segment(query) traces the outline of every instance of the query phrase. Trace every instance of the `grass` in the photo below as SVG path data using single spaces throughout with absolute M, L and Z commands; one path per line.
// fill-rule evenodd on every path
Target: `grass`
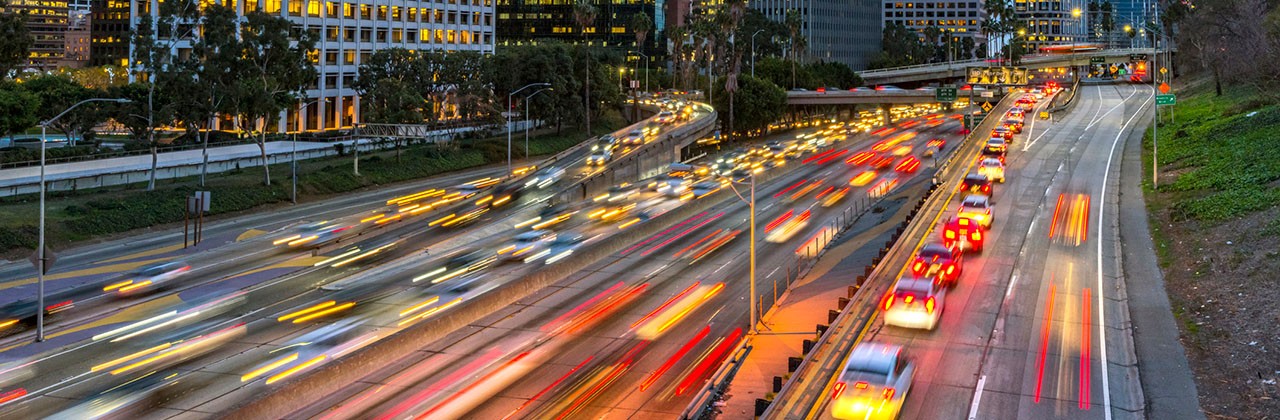
M 1265 101 L 1253 92 L 1242 88 L 1225 91 L 1223 96 L 1217 96 L 1206 87 L 1184 93 L 1172 110 L 1176 122 L 1168 122 L 1170 110 L 1162 110 L 1163 121 L 1159 131 L 1159 154 L 1162 177 L 1160 192 L 1170 198 L 1170 212 L 1176 220 L 1193 220 L 1212 223 L 1219 222 L 1269 208 L 1280 203 L 1280 189 L 1275 184 L 1280 178 L 1280 136 L 1274 135 L 1280 128 L 1280 104 Z M 1151 131 L 1144 137 L 1145 149 L 1150 150 Z
M 256 166 L 209 175 L 206 188 L 198 188 L 198 177 L 158 180 L 154 191 L 145 191 L 145 183 L 82 191 L 53 192 L 48 195 L 46 229 L 52 248 L 64 247 L 73 243 L 105 237 L 133 230 L 182 221 L 186 197 L 198 189 L 210 190 L 213 197 L 210 215 L 239 212 L 290 201 L 289 165 L 271 165 L 272 185 L 263 185 L 263 170 Z M 398 159 L 394 150 L 360 155 L 360 176 L 353 175 L 351 155 L 312 159 L 299 162 L 299 201 L 323 199 L 338 194 L 375 186 L 396 183 L 506 161 L 506 136 L 462 141 L 462 146 L 454 149 L 439 149 L 433 146 L 412 146 L 403 148 Z M 0 257 L 18 258 L 35 247 L 37 236 L 38 201 L 34 195 L 0 198 Z M 530 138 L 529 149 L 535 155 L 547 155 L 567 149 L 586 138 L 582 129 L 566 127 L 559 135 L 549 129 Z M 618 129 L 625 124 L 616 114 L 594 125 L 593 132 L 600 134 Z M 523 156 L 523 135 L 513 139 L 517 159 Z

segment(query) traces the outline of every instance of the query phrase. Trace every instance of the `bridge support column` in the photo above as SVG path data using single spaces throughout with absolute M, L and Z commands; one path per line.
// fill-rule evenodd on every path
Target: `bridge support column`
M 891 116 L 890 110 L 892 106 L 889 104 L 881 104 L 879 105 L 882 116 L 884 126 L 887 127 L 891 126 L 893 122 Z

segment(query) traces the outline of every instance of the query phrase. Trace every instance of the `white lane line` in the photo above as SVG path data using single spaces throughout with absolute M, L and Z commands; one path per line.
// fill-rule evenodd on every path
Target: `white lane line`
M 979 380 L 977 384 L 968 417 L 968 420 L 975 420 L 976 418 L 985 382 L 986 375 L 983 375 Z
M 773 276 L 780 268 L 781 267 L 775 267 L 775 269 L 770 272 L 766 277 L 767 278 L 769 278 Z
M 1121 103 L 1116 105 L 1111 108 L 1099 118 L 1093 120 L 1086 126 L 1085 131 L 1092 127 L 1116 109 L 1125 104 L 1131 98 L 1137 93 L 1136 88 L 1133 92 L 1122 100 Z M 1101 88 L 1098 88 L 1099 94 L 1101 101 Z
M 1106 332 L 1106 319 L 1104 310 L 1105 292 L 1103 285 L 1103 260 L 1102 253 L 1103 247 L 1102 226 L 1106 203 L 1106 190 L 1110 171 L 1116 147 L 1119 139 L 1130 125 L 1142 112 L 1135 112 L 1121 127 L 1113 141 L 1111 151 L 1108 157 L 1103 179 L 1099 202 L 1098 223 L 1099 229 L 1097 262 L 1098 272 L 1097 282 L 1098 300 L 1099 344 L 1101 359 L 1104 405 L 1104 420 L 1111 420 L 1111 403 L 1109 383 Z M 1154 88 L 1152 94 L 1136 109 L 1141 110 L 1154 98 Z
M 1013 274 L 1007 287 L 1005 295 L 1006 301 L 1011 294 L 1017 282 L 1018 276 L 1017 274 Z

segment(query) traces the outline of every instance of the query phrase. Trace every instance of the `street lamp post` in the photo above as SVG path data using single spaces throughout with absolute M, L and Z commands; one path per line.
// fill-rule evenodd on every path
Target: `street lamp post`
M 37 308 L 37 332 L 36 342 L 44 342 L 44 330 L 43 321 L 45 308 L 44 301 L 44 276 L 46 269 L 45 238 L 45 225 L 46 207 L 45 203 L 46 187 L 45 178 L 46 164 L 47 128 L 58 119 L 80 105 L 90 102 L 105 102 L 128 103 L 133 101 L 123 98 L 91 98 L 76 103 L 50 119 L 40 123 L 41 130 L 40 161 L 39 182 L 40 186 L 39 197 L 39 233 L 37 255 Z
M 648 78 L 649 72 L 649 57 L 641 51 L 637 50 L 636 53 L 641 56 L 644 60 L 645 64 L 644 63 L 645 68 L 644 75 L 644 88 L 645 92 L 649 92 Z
M 751 39 L 752 56 L 751 65 L 751 75 L 754 79 L 755 75 L 754 68 L 755 68 L 756 56 L 756 50 L 755 37 L 759 34 L 765 30 L 763 29 L 759 29 L 752 34 Z
M 508 174 L 511 174 L 511 147 L 512 135 L 511 119 L 512 97 L 518 93 L 532 87 L 550 87 L 551 83 L 531 83 L 520 88 L 508 94 L 508 102 L 506 110 L 507 117 L 506 122 L 507 140 L 507 164 Z
M 749 301 L 751 308 L 749 312 L 750 321 L 749 335 L 754 335 L 758 333 L 757 326 L 759 316 L 757 305 L 756 282 L 756 224 L 755 220 L 756 212 L 755 173 L 751 172 L 749 176 L 750 194 L 749 198 L 742 197 L 733 185 L 736 181 L 731 177 L 729 177 L 729 186 L 734 193 L 740 200 L 749 205 L 749 292 L 750 296 Z
M 526 120 L 525 129 L 525 136 L 524 151 L 527 159 L 529 156 L 529 132 L 530 120 L 529 103 L 533 97 L 545 91 L 554 89 L 550 87 L 546 87 L 538 90 L 531 94 L 526 96 L 524 101 L 525 103 L 525 111 L 524 115 Z
M 1075 61 L 1077 48 L 1076 41 L 1073 34 L 1071 53 L 1071 59 L 1070 61 L 1072 70 L 1072 80 L 1073 82 L 1080 79 L 1080 73 L 1077 65 Z M 1072 8 L 1071 14 L 1073 18 L 1077 20 L 1078 24 L 1082 14 L 1081 8 Z
M 1154 116 L 1152 141 L 1153 145 L 1152 158 L 1152 187 L 1153 191 L 1158 189 L 1158 125 L 1160 120 L 1159 115 L 1159 106 L 1158 101 L 1153 101 Z M 1157 81 L 1157 73 L 1156 59 L 1160 54 L 1159 47 L 1160 45 L 1159 40 L 1164 37 L 1163 31 L 1159 31 L 1154 34 L 1159 37 L 1153 41 L 1152 67 L 1149 71 L 1152 79 L 1153 95 L 1158 94 Z M 1157 25 L 1160 22 L 1159 13 L 1159 4 L 1155 4 L 1155 21 Z

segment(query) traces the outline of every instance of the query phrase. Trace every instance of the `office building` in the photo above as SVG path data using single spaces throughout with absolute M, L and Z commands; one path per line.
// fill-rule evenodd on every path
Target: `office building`
M 497 16 L 496 32 L 499 45 L 518 45 L 543 39 L 558 40 L 569 43 L 586 42 L 592 45 L 616 48 L 625 51 L 634 51 L 636 47 L 636 38 L 630 24 L 632 17 L 637 13 L 646 13 L 653 23 L 653 29 L 647 33 L 644 50 L 647 55 L 654 56 L 656 39 L 666 26 L 667 16 L 662 13 L 668 0 L 598 0 L 592 1 L 598 11 L 593 24 L 580 32 L 573 13 L 575 2 L 570 0 L 497 0 L 496 12 Z M 676 10 L 681 5 L 673 5 Z
M 1016 15 L 1019 21 L 1025 23 L 1027 32 L 1025 36 L 1026 45 L 1033 51 L 1041 47 L 1082 44 L 1089 41 L 1087 2 L 1083 0 L 1052 0 L 1046 1 L 1014 0 L 1014 6 Z
M 278 120 L 268 122 L 268 131 L 313 131 L 351 128 L 360 121 L 358 96 L 352 86 L 357 76 L 359 66 L 377 50 L 397 47 L 412 50 L 474 51 L 491 54 L 495 47 L 493 0 L 442 0 L 430 1 L 402 0 L 391 3 L 373 0 L 327 1 L 313 0 L 208 0 L 212 2 L 229 1 L 242 17 L 246 11 L 258 10 L 290 20 L 297 31 L 309 31 L 317 36 L 316 49 L 318 78 L 306 91 L 306 115 L 299 116 L 301 105 L 282 113 Z M 128 63 L 128 28 L 138 25 L 140 14 L 158 11 L 158 0 L 141 0 L 135 3 L 100 0 L 94 10 L 93 61 L 100 63 Z M 191 47 L 191 39 L 177 40 L 176 47 L 178 55 L 187 53 Z M 119 17 L 127 19 L 124 32 L 117 26 Z
M 980 29 L 988 16 L 981 0 L 936 2 L 930 1 L 917 1 L 885 0 L 883 4 L 883 21 L 885 26 L 895 23 L 903 25 L 924 35 L 925 28 L 935 27 L 947 34 L 947 39 L 932 42 L 942 42 L 949 47 L 950 57 L 957 60 L 969 59 L 973 57 L 962 56 L 963 39 L 972 39 L 974 48 L 971 52 L 976 52 L 978 46 L 985 45 L 987 38 Z
M 33 40 L 24 68 L 46 70 L 56 68 L 63 59 L 65 52 L 65 37 L 68 26 L 68 5 L 66 0 L 8 0 L 6 11 L 27 14 L 27 28 Z
M 77 3 L 73 2 L 69 8 L 68 15 L 68 25 L 64 39 L 64 57 L 59 66 L 79 68 L 88 64 L 90 55 L 90 41 L 91 35 L 89 3 Z
M 748 3 L 748 6 L 760 11 L 771 20 L 783 22 L 788 10 L 794 9 L 799 11 L 802 20 L 801 33 L 807 41 L 805 52 L 806 59 L 843 63 L 855 70 L 865 69 L 869 63 L 880 51 L 882 32 L 882 0 L 855 0 L 847 1 L 825 0 L 762 0 Z
M 131 2 L 127 0 L 98 0 L 91 3 L 89 22 L 90 29 L 89 66 L 95 66 L 114 65 L 125 66 L 129 55 L 129 43 Z

